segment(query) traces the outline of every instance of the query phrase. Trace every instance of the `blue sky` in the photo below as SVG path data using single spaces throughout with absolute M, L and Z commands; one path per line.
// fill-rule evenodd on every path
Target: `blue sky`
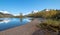
M 34 10 L 37 11 L 38 10 L 42 10 L 46 8 L 49 9 L 60 9 L 60 0 L 0 0 L 0 11 L 8 11 L 10 13 L 15 14 L 24 13 L 22 14 L 28 13 Z

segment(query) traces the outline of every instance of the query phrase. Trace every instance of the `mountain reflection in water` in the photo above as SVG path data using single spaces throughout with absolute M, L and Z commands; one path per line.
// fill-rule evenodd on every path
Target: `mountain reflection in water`
M 11 21 L 7 19 L 3 19 L 5 20 L 0 20 L 0 24 L 3 23 L 7 23 Z

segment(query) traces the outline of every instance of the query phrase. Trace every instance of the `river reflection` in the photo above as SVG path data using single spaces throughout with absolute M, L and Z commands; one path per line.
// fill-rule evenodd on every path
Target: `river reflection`
M 8 29 L 19 26 L 24 25 L 31 21 L 31 20 L 28 19 L 30 18 L 0 18 L 0 31 L 2 31 Z
M 1 18 L 0 20 L 0 24 L 3 23 L 7 23 L 11 21 L 7 19 L 2 20 Z
M 20 22 L 24 21 L 23 20 L 23 18 L 20 18 Z

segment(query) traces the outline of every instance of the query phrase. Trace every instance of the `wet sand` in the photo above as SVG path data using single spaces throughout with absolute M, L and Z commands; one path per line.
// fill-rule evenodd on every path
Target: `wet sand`
M 20 26 L 13 28 L 3 31 L 0 31 L 0 35 L 32 35 L 33 33 L 34 32 L 40 28 L 37 28 L 36 25 L 41 22 L 37 19 L 35 19 L 29 23 L 25 25 Z

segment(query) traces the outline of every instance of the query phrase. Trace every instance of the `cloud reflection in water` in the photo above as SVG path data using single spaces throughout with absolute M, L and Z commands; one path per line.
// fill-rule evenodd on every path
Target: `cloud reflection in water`
M 8 24 L 7 23 L 11 21 L 9 20 L 2 20 L 1 19 L 0 24 L 4 23 Z

